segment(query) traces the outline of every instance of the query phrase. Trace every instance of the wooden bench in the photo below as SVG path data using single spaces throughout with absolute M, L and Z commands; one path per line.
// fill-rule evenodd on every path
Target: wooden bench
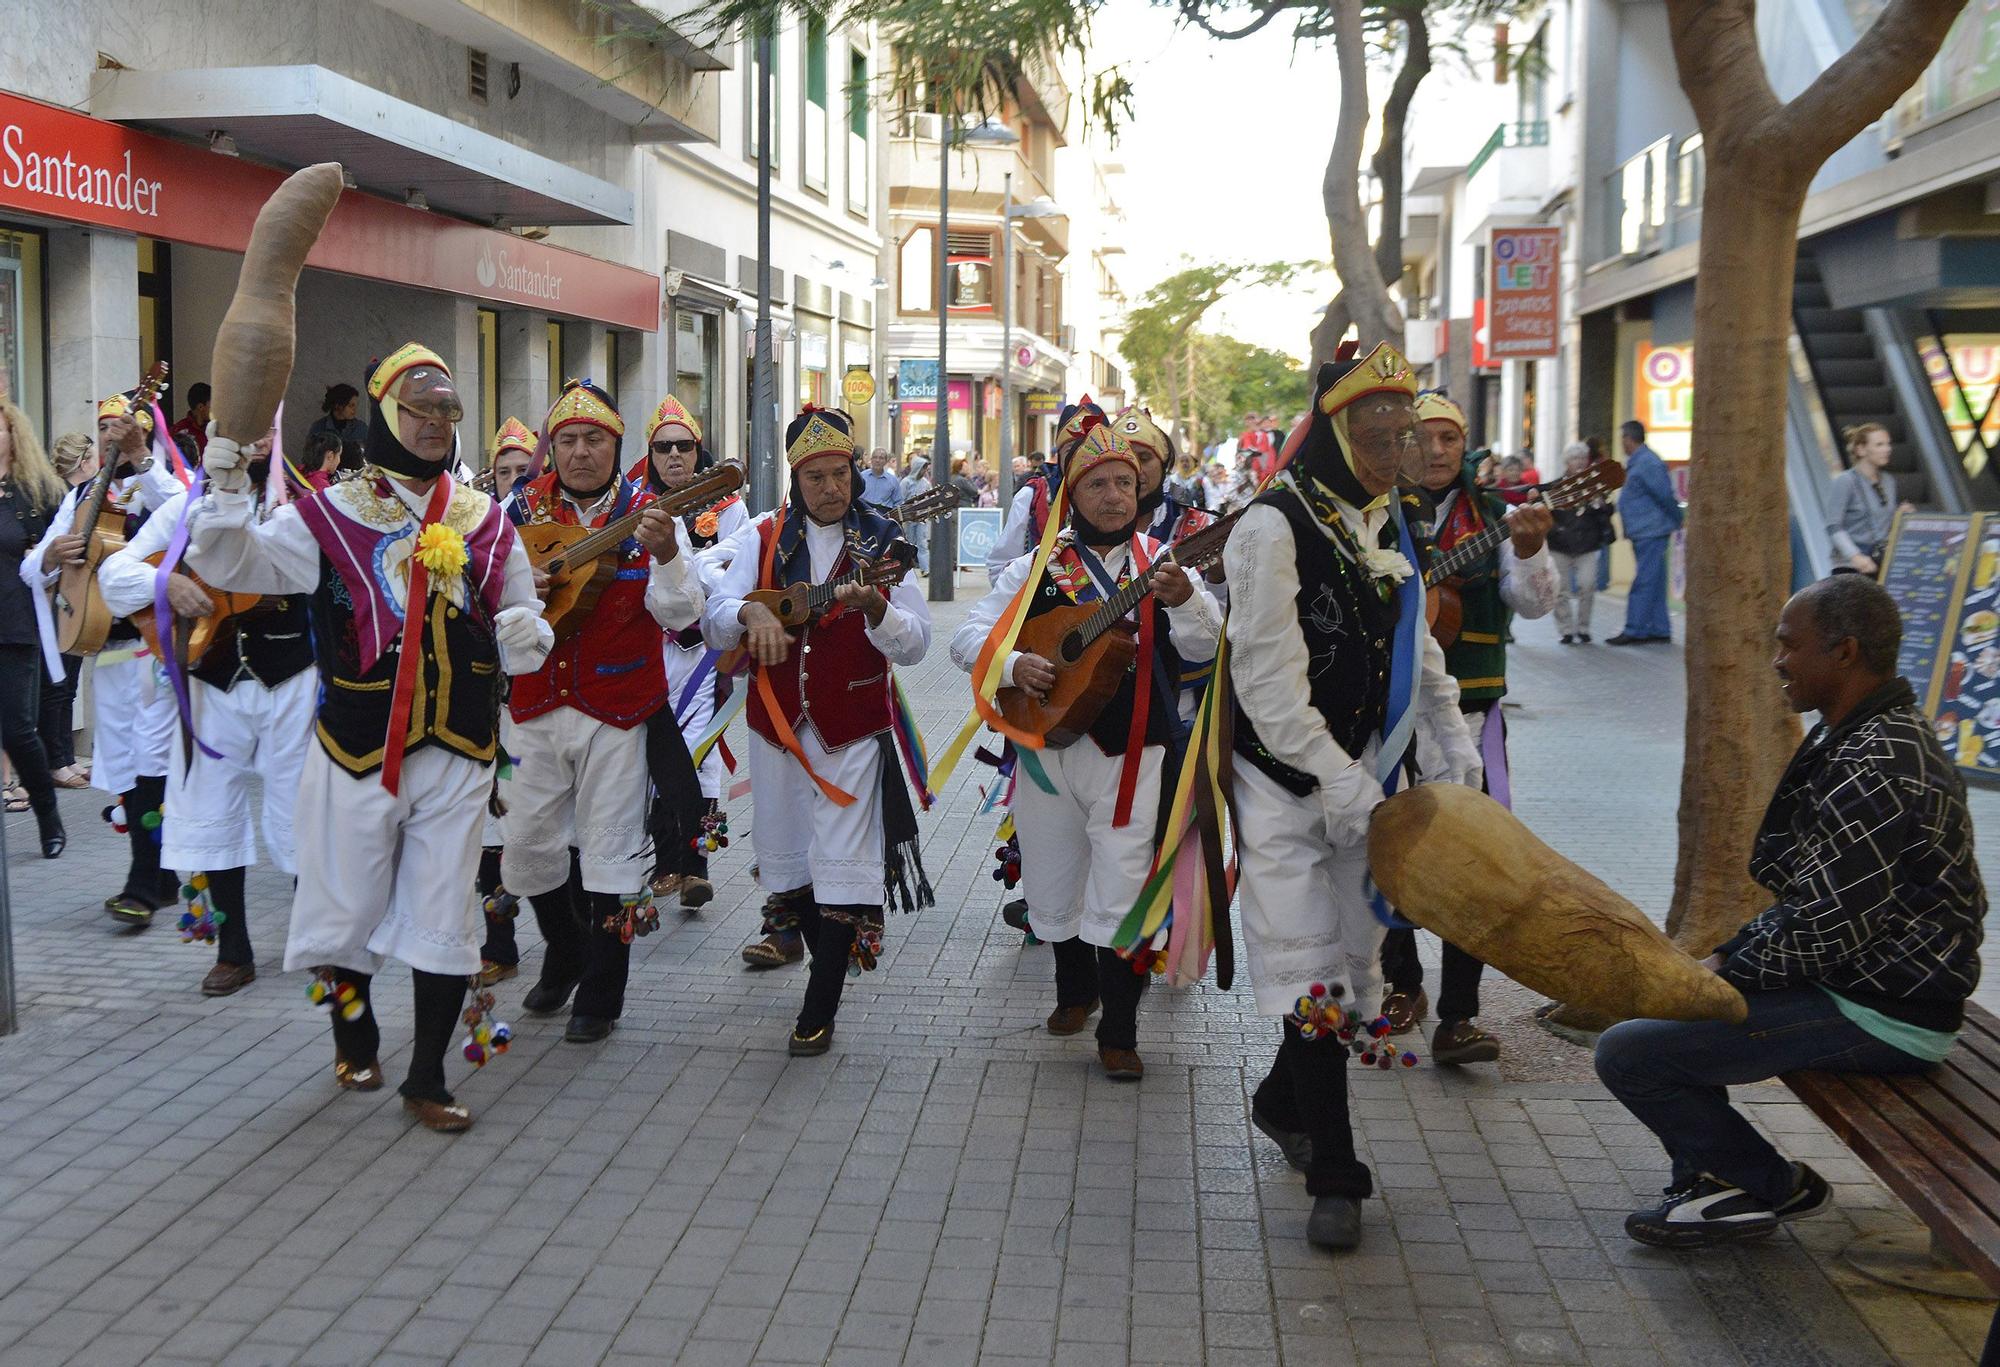
M 1931 1229 L 1929 1247 L 1902 1234 L 1865 1236 L 1844 1252 L 1842 1257 L 1865 1276 L 1916 1291 L 1985 1300 L 2000 1292 L 2000 1018 L 1969 1002 L 1960 1041 L 1943 1063 L 1922 1073 L 1888 1076 L 1801 1072 L 1780 1079 Z

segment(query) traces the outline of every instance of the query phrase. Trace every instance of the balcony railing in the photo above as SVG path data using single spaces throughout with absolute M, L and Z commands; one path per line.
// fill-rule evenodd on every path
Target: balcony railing
M 1679 138 L 1663 137 L 1640 151 L 1605 178 L 1607 210 L 1609 256 L 1646 256 L 1672 243 L 1665 241 L 1668 223 L 1699 211 L 1705 178 L 1705 163 L 1700 134 Z
M 1495 153 L 1504 147 L 1539 147 L 1549 145 L 1549 124 L 1545 121 L 1500 123 L 1468 166 L 1465 175 L 1467 182 L 1474 178 Z

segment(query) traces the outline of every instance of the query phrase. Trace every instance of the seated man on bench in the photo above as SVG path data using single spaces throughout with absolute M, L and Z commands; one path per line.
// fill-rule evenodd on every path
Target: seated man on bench
M 1901 621 L 1891 596 L 1870 578 L 1845 573 L 1806 587 L 1785 604 L 1777 631 L 1776 673 L 1794 711 L 1820 715 L 1780 780 L 1754 844 L 1749 872 L 1775 901 L 1705 962 L 1743 992 L 1750 1008 L 1745 1024 L 1629 1020 L 1604 1032 L 1596 1049 L 1596 1072 L 1614 1095 L 1661 1140 L 1673 1164 L 1664 1201 L 1627 1217 L 1627 1234 L 1646 1244 L 1684 1249 L 1765 1236 L 1782 1222 L 1820 1213 L 1829 1205 L 1828 1184 L 1806 1164 L 1788 1161 L 1729 1103 L 1727 1088 L 1802 1070 L 1881 1074 L 1917 1072 L 1945 1057 L 1962 1021 L 1964 1001 L 1976 985 L 1986 897 L 1975 859 L 1964 785 L 1897 669 Z

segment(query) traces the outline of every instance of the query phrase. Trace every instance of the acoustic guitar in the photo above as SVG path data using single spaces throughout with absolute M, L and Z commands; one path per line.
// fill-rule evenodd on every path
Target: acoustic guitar
M 175 572 L 188 578 L 207 593 L 214 607 L 209 614 L 193 619 L 182 618 L 175 612 L 173 636 L 176 659 L 186 670 L 198 665 L 209 650 L 235 630 L 237 618 L 246 614 L 275 608 L 278 599 L 257 593 L 233 592 L 217 589 L 195 574 L 183 564 Z M 156 657 L 166 659 L 158 632 L 155 610 L 151 605 L 133 614 L 130 619 Z M 163 550 L 146 557 L 146 562 L 157 568 L 166 556 Z
M 743 484 L 743 471 L 735 465 L 723 465 L 702 478 L 640 506 L 597 529 L 549 521 L 524 524 L 515 529 L 535 566 L 547 576 L 543 615 L 553 628 L 558 644 L 576 636 L 617 572 L 617 548 L 631 536 L 647 510 L 657 508 L 673 518 L 720 503 L 734 494 Z
M 121 457 L 116 451 L 107 458 L 78 501 L 70 532 L 85 539 L 84 555 L 79 562 L 61 568 L 53 600 L 58 647 L 63 654 L 91 655 L 101 650 L 116 619 L 104 603 L 98 583 L 98 570 L 106 558 L 125 546 L 125 514 L 108 504 L 110 488 Z M 162 359 L 151 367 L 138 389 L 134 412 L 151 404 L 165 385 L 169 364 Z
M 893 542 L 884 558 L 858 561 L 846 573 L 820 584 L 798 584 L 779 589 L 758 589 L 745 596 L 744 602 L 765 605 L 788 630 L 803 626 L 835 605 L 837 589 L 848 584 L 865 584 L 886 590 L 900 582 L 917 560 L 915 546 L 905 542 Z M 932 521 L 955 511 L 960 506 L 956 489 L 946 486 L 931 490 L 884 513 L 906 527 Z M 737 673 L 748 658 L 747 641 L 721 654 L 716 670 L 723 675 Z
M 999 689 L 994 703 L 1009 725 L 1041 737 L 1049 748 L 1061 748 L 1086 735 L 1134 664 L 1137 651 L 1136 624 L 1125 619 L 1153 590 L 1151 573 L 1136 577 L 1107 600 L 1060 606 L 1026 620 L 1016 640 L 1016 650 L 1045 658 L 1053 667 L 1057 677 L 1045 700 L 1037 700 L 1024 689 L 1010 686 Z M 1241 510 L 1222 517 L 1170 547 L 1150 568 L 1176 564 L 1193 574 L 1219 560 L 1228 538 L 1241 515 Z
M 1462 628 L 1464 571 L 1490 555 L 1510 535 L 1504 523 L 1497 521 L 1434 557 L 1424 573 L 1426 614 L 1431 633 L 1442 648 L 1456 643 Z M 1537 488 L 1527 501 L 1554 510 L 1589 504 L 1614 492 L 1625 483 L 1625 466 L 1611 459 L 1594 463 L 1577 474 Z

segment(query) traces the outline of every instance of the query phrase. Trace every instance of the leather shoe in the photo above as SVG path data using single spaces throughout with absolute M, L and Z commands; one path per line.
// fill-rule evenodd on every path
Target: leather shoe
M 1069 1036 L 1079 1033 L 1086 1027 L 1089 1017 L 1098 1009 L 1099 1003 L 1095 999 L 1086 1005 L 1055 1008 L 1047 1019 L 1046 1027 L 1049 1034 L 1059 1036 Z
M 201 982 L 200 990 L 204 996 L 221 997 L 231 995 L 255 981 L 256 975 L 254 964 L 233 964 L 218 961 L 211 969 Z
M 365 1065 L 357 1066 L 337 1057 L 334 1068 L 337 1085 L 346 1090 L 372 1092 L 380 1089 L 384 1082 L 384 1076 L 378 1062 L 371 1062 Z
M 553 984 L 541 980 L 523 999 L 523 1009 L 533 1015 L 551 1015 L 563 1010 L 576 984 Z
M 1031 934 L 1032 930 L 1029 919 L 1029 908 L 1025 899 L 1019 898 L 1007 902 L 1002 908 L 1001 915 L 1003 923 L 1015 930 Z
M 607 1037 L 613 1029 L 613 1021 L 609 1018 L 579 1014 L 573 1014 L 568 1023 L 564 1037 L 567 1042 L 578 1043 L 594 1043 Z
M 1361 1207 L 1358 1199 L 1344 1196 L 1323 1196 L 1315 1198 L 1307 1227 L 1308 1242 L 1319 1247 L 1336 1250 L 1351 1250 L 1359 1244 L 1361 1232 Z
M 1252 1106 L 1251 1121 L 1255 1129 L 1277 1145 L 1290 1167 L 1301 1173 L 1309 1172 L 1312 1155 L 1312 1141 L 1304 1132 L 1281 1129 L 1269 1122 Z
M 803 935 L 795 930 L 768 933 L 762 940 L 745 947 L 741 952 L 741 957 L 750 968 L 756 970 L 772 969 L 800 961 L 805 955 Z
M 107 900 L 105 909 L 114 919 L 124 924 L 140 928 L 150 926 L 155 910 L 131 896 L 121 895 Z
M 816 1057 L 829 1052 L 834 1030 L 834 1024 L 830 1023 L 814 1032 L 804 1035 L 795 1027 L 791 1033 L 788 1045 L 788 1054 L 793 1057 Z
M 426 1128 L 439 1133 L 458 1133 L 471 1129 L 473 1121 L 469 1108 L 458 1102 L 443 1103 L 425 1098 L 406 1097 L 402 1100 L 404 1109 Z
M 1135 1050 L 1104 1048 L 1099 1049 L 1100 1059 L 1109 1080 L 1136 1081 L 1143 1078 L 1144 1068 L 1141 1058 Z
M 1469 1021 L 1441 1023 L 1432 1040 L 1432 1055 L 1435 1063 L 1442 1066 L 1456 1066 L 1469 1063 L 1498 1061 L 1501 1053 L 1501 1045 L 1497 1038 L 1481 1030 Z
M 50 860 L 60 857 L 67 845 L 67 834 L 59 812 L 52 804 L 47 810 L 35 812 L 38 825 L 38 836 L 43 857 Z
M 492 987 L 519 974 L 518 964 L 504 964 L 490 960 L 483 960 L 478 979 L 480 987 Z
M 695 911 L 713 900 L 715 894 L 713 885 L 708 879 L 697 876 L 689 876 L 684 881 L 679 891 L 681 907 L 686 911 Z
M 1622 632 L 1607 640 L 1606 644 L 1616 646 L 1653 643 L 1668 643 L 1672 638 L 1661 636 L 1639 636 Z
M 1381 1014 L 1389 1020 L 1391 1035 L 1406 1034 L 1427 1016 L 1430 1006 L 1426 990 L 1419 988 L 1414 994 L 1401 991 L 1392 991 L 1382 1001 Z

